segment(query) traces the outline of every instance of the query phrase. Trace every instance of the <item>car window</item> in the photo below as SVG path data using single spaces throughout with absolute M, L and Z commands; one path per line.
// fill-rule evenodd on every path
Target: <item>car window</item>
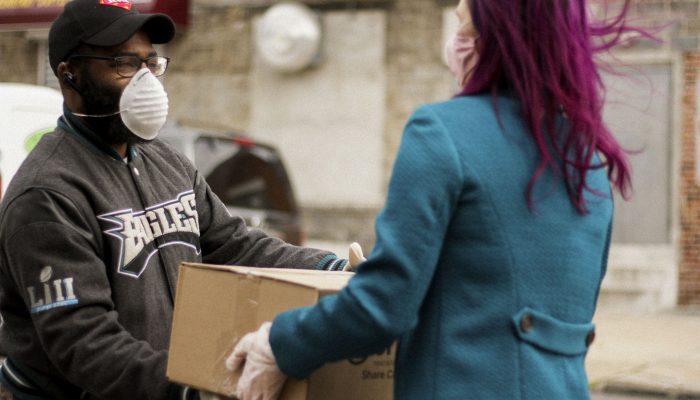
M 272 235 L 296 245 L 301 245 L 304 239 L 299 212 L 289 178 L 279 154 L 276 149 L 268 145 L 262 144 L 244 136 L 202 132 L 170 124 L 162 133 L 161 138 L 175 147 L 191 160 L 206 180 L 212 190 L 227 207 L 232 215 L 243 217 L 249 227 L 262 229 Z
M 278 172 L 282 165 L 271 151 L 253 146 L 242 146 L 230 140 L 215 138 L 200 137 L 195 146 L 195 150 L 200 168 L 211 188 L 221 199 L 226 205 L 247 208 L 290 211 L 289 201 L 281 198 L 289 195 L 286 191 L 289 185 L 286 175 Z
M 225 138 L 206 136 L 200 136 L 195 140 L 194 147 L 194 155 L 195 163 L 198 169 L 204 176 L 208 176 L 216 167 L 226 160 L 236 155 L 240 151 L 241 146 L 232 140 Z

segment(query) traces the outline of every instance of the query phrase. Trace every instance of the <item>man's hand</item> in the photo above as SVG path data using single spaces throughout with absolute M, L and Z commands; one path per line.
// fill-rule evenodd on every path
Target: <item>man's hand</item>
M 354 272 L 357 268 L 362 262 L 367 261 L 363 254 L 362 247 L 356 242 L 352 242 L 349 247 L 349 251 L 348 262 L 342 271 L 349 271 Z
M 269 343 L 269 334 L 272 322 L 264 322 L 257 331 L 246 334 L 238 343 L 226 361 L 226 367 L 233 371 L 243 367 L 243 371 L 237 385 L 236 396 L 239 400 L 275 400 L 279 395 L 285 381 L 286 377 L 278 368 Z

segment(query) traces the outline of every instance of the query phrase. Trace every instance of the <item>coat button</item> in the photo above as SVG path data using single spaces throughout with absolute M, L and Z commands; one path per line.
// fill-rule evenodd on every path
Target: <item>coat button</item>
M 593 342 L 594 342 L 595 338 L 595 331 L 591 331 L 586 337 L 586 342 L 585 342 L 587 347 L 590 347 Z
M 531 315 L 530 314 L 527 314 L 523 315 L 520 321 L 520 326 L 521 330 L 525 333 L 527 333 L 532 330 L 533 324 L 533 319 Z

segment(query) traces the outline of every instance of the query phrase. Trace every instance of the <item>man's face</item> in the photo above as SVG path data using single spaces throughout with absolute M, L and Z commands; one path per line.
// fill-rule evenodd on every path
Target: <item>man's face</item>
M 113 113 L 119 111 L 119 104 L 122 92 L 132 78 L 120 76 L 114 62 L 110 60 L 90 59 L 81 59 L 79 69 L 81 77 L 80 92 L 83 102 L 85 113 L 89 115 L 101 115 Z M 132 143 L 143 140 L 135 135 L 124 125 L 119 114 L 109 117 L 87 118 L 86 121 L 94 131 L 110 144 Z M 94 47 L 89 50 L 90 55 L 114 57 L 118 56 L 135 55 L 143 59 L 157 55 L 147 35 L 142 32 L 137 32 L 130 39 L 118 46 L 107 48 Z

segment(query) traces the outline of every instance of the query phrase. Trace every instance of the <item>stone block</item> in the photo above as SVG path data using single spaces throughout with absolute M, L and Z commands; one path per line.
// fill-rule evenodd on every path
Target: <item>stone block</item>
M 246 73 L 250 70 L 251 54 L 251 32 L 249 15 L 244 10 L 237 8 L 199 8 L 193 13 L 191 27 L 184 33 L 179 35 L 168 47 L 168 55 L 172 58 L 170 70 L 181 73 L 207 73 L 224 74 Z
M 38 72 L 38 42 L 26 39 L 23 32 L 0 32 L 0 60 L 2 60 L 2 67 L 0 70 L 0 81 L 36 84 Z
M 680 36 L 678 37 L 674 37 L 671 41 L 671 45 L 672 49 L 682 51 L 688 51 L 697 50 L 700 42 L 700 38 L 696 36 Z
M 244 75 L 220 74 L 201 74 L 194 79 L 190 74 L 178 73 L 168 73 L 164 83 L 169 96 L 170 106 L 170 119 L 187 126 L 215 129 L 247 131 L 249 124 L 249 97 L 250 99 L 248 77 Z
M 670 8 L 671 12 L 675 15 L 680 15 L 686 18 L 691 18 L 696 17 L 700 11 L 699 4 L 697 0 L 672 0 L 670 3 Z
M 307 236 L 310 240 L 319 240 L 349 244 L 354 241 L 360 244 L 365 255 L 369 254 L 376 240 L 374 232 L 374 221 L 380 208 L 326 208 L 308 207 L 302 209 L 302 216 Z M 342 257 L 347 257 L 345 247 L 343 253 L 337 254 Z
M 638 15 L 645 16 L 653 16 L 668 15 L 671 9 L 669 0 L 637 0 L 635 10 Z

